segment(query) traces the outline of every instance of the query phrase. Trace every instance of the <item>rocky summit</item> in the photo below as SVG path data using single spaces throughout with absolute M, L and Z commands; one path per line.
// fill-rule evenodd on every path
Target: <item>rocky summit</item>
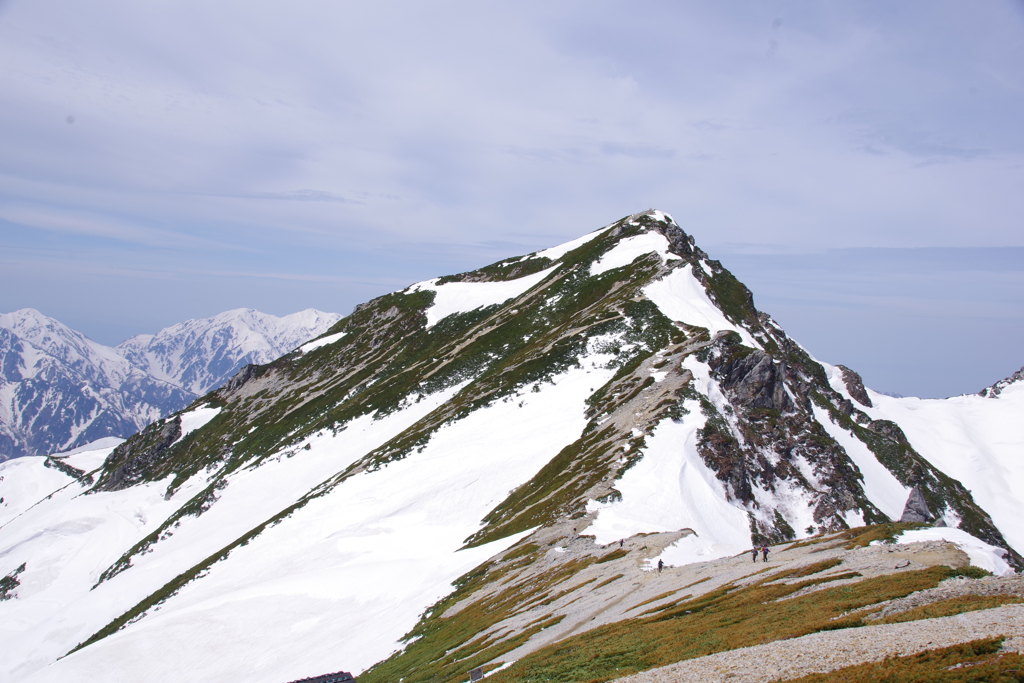
M 56 458 L 23 458 L 0 465 L 0 572 L 4 577 L 0 635 L 12 656 L 0 661 L 0 681 L 116 680 L 287 681 L 350 670 L 362 681 L 464 681 L 475 668 L 500 680 L 607 680 L 744 647 L 839 629 L 877 628 L 887 602 L 995 575 L 1008 578 L 1021 566 L 1024 471 L 1016 464 L 1024 439 L 1024 381 L 1016 375 L 978 394 L 936 401 L 895 398 L 871 392 L 854 370 L 817 361 L 754 304 L 752 293 L 662 211 L 636 213 L 561 246 L 417 284 L 363 304 L 316 339 L 265 365 L 247 365 L 225 384 L 119 445 Z M 1021 593 L 1015 582 L 1006 589 L 974 588 L 947 598 L 968 609 L 1010 609 Z M 952 615 L 944 601 L 921 619 Z

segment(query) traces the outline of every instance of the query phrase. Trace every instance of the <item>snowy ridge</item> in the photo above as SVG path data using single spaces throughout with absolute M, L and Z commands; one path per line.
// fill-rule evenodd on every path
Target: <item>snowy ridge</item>
M 587 565 L 580 553 L 618 547 L 632 568 L 719 561 L 751 548 L 898 518 L 911 487 L 921 491 L 934 516 L 975 563 L 1020 567 L 1023 544 L 1005 522 L 1022 512 L 1001 487 L 1018 488 L 1012 474 L 1019 433 L 999 426 L 1019 413 L 1024 384 L 1011 382 L 996 399 L 973 396 L 932 403 L 883 397 L 864 389 L 853 374 L 817 362 L 753 305 L 751 295 L 662 211 L 637 213 L 565 245 L 452 278 L 437 278 L 368 302 L 340 321 L 306 312 L 305 321 L 320 331 L 285 344 L 298 352 L 244 372 L 185 411 L 157 421 L 121 445 L 69 455 L 63 469 L 41 456 L 0 464 L 0 539 L 0 577 L 18 571 L 12 599 L 0 602 L 0 637 L 15 655 L 0 660 L 0 681 L 180 680 L 184 661 L 191 680 L 280 682 L 338 670 L 362 671 L 369 683 L 403 677 L 373 665 L 431 638 L 441 612 L 453 620 L 470 603 L 499 612 L 507 582 L 541 608 Z M 133 340 L 134 354 L 184 386 L 212 373 L 213 334 L 194 320 L 163 334 Z M 272 328 L 244 310 L 219 320 L 231 342 L 223 362 L 264 348 L 252 334 Z M 459 648 L 492 648 L 513 634 L 514 614 L 416 661 L 443 662 Z M 508 570 L 545 572 L 546 563 L 567 577 L 536 596 Z M 445 679 L 461 677 L 471 652 L 458 654 Z M 589 616 L 559 626 L 565 634 L 592 628 Z M 970 468 L 953 456 L 970 447 Z
M 63 451 L 108 436 L 129 436 L 159 417 L 188 403 L 194 396 L 174 385 L 153 377 L 133 365 L 114 350 L 89 340 L 83 335 L 31 308 L 0 315 L 0 355 L 3 371 L 0 380 L 0 458 L 14 457 L 31 453 Z
M 912 445 L 937 468 L 965 485 L 1014 548 L 1024 552 L 1024 530 L 1019 522 L 1024 516 L 1024 416 L 1024 382 L 1008 383 L 995 400 L 978 395 L 965 395 L 945 399 L 893 398 L 868 390 L 875 407 L 864 409 L 872 417 L 891 420 L 900 425 Z
M 160 379 L 178 386 L 198 396 L 218 386 L 243 365 L 268 363 L 306 341 L 323 333 L 342 317 L 338 314 L 308 309 L 282 317 L 262 313 L 252 309 L 234 309 L 209 318 L 191 320 L 168 327 L 153 335 L 137 335 L 118 345 L 116 350 L 137 367 Z
M 229 311 L 207 319 L 188 321 L 153 334 L 136 336 L 111 349 L 32 309 L 25 309 L 0 315 L 0 459 L 66 450 L 106 437 L 127 437 L 164 415 L 179 409 L 212 388 L 218 386 L 245 364 L 269 362 L 330 328 L 341 316 L 309 309 L 282 318 L 247 309 Z

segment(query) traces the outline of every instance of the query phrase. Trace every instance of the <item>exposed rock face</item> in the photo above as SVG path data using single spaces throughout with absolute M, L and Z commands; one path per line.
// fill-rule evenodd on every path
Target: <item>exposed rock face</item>
M 861 376 L 854 371 L 842 365 L 835 366 L 841 371 L 844 384 L 851 396 L 865 407 L 874 407 L 864 386 Z
M 156 463 L 181 436 L 182 432 L 180 415 L 170 419 L 152 424 L 135 437 L 117 447 L 108 458 L 109 475 L 101 479 L 95 490 L 113 491 L 123 489 L 140 481 L 146 471 Z
M 914 486 L 910 493 L 902 515 L 899 522 L 928 522 L 932 520 L 933 516 L 928 507 L 927 503 L 921 490 L 918 486 Z
M 787 393 L 783 379 L 786 369 L 785 363 L 777 361 L 763 351 L 755 350 L 743 356 L 735 357 L 719 364 L 711 363 L 712 368 L 720 379 L 722 387 L 726 390 L 734 404 L 752 408 L 760 408 L 784 412 L 792 410 L 795 406 Z
M 906 436 L 902 429 L 895 423 L 889 420 L 873 420 L 867 424 L 867 428 L 877 433 L 882 434 L 902 444 L 906 444 L 907 440 Z
M 1015 383 L 1024 381 L 1024 367 L 1006 378 L 979 392 L 980 396 L 991 398 L 997 398 L 1004 389 L 1008 386 Z

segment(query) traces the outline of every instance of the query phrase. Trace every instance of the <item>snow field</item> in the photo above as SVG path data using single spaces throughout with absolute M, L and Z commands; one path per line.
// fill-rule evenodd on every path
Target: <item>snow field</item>
M 621 240 L 598 260 L 591 264 L 589 274 L 593 276 L 598 275 L 613 269 L 629 265 L 637 258 L 645 254 L 653 252 L 658 254 L 664 261 L 670 257 L 668 240 L 658 232 L 649 232 Z
M 81 496 L 77 486 L 46 502 L 24 518 L 29 538 L 19 545 L 19 531 L 6 527 L 0 552 L 28 563 L 16 601 L 0 602 L 0 622 L 13 602 L 35 619 L 33 628 L 24 632 L 18 656 L 0 661 L 0 683 L 22 679 L 9 672 L 27 673 L 52 662 L 163 585 L 294 502 L 312 488 L 403 430 L 452 396 L 460 387 L 454 387 L 377 422 L 367 415 L 349 424 L 341 449 L 330 434 L 313 438 L 310 451 L 300 451 L 303 457 L 283 458 L 264 466 L 235 473 L 215 504 L 200 517 L 185 516 L 172 534 L 151 547 L 151 551 L 132 559 L 132 567 L 90 591 L 102 572 L 208 484 L 205 473 L 194 477 L 168 501 L 163 500 L 168 481 L 139 485 L 122 491 Z M 30 572 L 46 564 L 61 575 L 62 583 L 52 586 L 44 582 L 29 589 Z M 56 531 L 30 536 L 39 527 Z
M 545 279 L 556 267 L 552 267 L 534 274 L 503 282 L 451 282 L 441 285 L 436 284 L 438 278 L 412 285 L 408 291 L 412 292 L 423 291 L 435 291 L 434 303 L 426 310 L 428 329 L 447 316 L 501 303 L 521 295 Z
M 660 423 L 646 440 L 643 458 L 626 472 L 614 487 L 622 493 L 621 501 L 607 503 L 589 502 L 588 512 L 598 511 L 597 518 L 585 533 L 595 535 L 597 543 L 604 545 L 642 533 L 673 531 L 689 528 L 697 535 L 685 537 L 668 548 L 660 557 L 666 564 L 677 565 L 709 560 L 738 553 L 750 545 L 750 532 L 746 512 L 727 502 L 724 488 L 713 472 L 705 465 L 696 448 L 696 432 L 707 422 L 697 401 L 687 401 L 684 406 L 690 411 L 679 424 L 667 419 Z
M 120 632 L 43 669 L 28 680 L 133 681 L 145 677 L 190 681 L 263 681 L 273 683 L 340 669 L 359 671 L 391 654 L 425 608 L 451 591 L 451 581 L 518 539 L 508 538 L 477 549 L 458 550 L 466 538 L 478 530 L 482 518 L 583 432 L 584 408 L 592 386 L 609 380 L 614 371 L 573 369 L 535 392 L 526 390 L 514 401 L 499 401 L 439 430 L 423 450 L 376 471 L 357 474 L 233 553 L 158 609 Z M 370 444 L 345 445 L 359 433 L 352 424 L 337 436 L 311 440 L 311 450 L 250 471 L 223 490 L 221 499 L 198 519 L 190 518 L 177 533 L 109 584 L 145 570 L 150 563 L 166 565 L 176 552 L 205 558 L 197 545 L 224 546 L 223 540 L 204 544 L 204 535 L 220 535 L 230 540 L 240 535 L 237 520 L 265 519 L 268 515 L 252 508 L 272 507 L 258 499 L 268 495 L 290 503 L 304 492 L 289 482 L 299 476 L 303 460 L 316 461 L 329 448 L 364 454 Z M 330 472 L 342 470 L 346 459 L 335 454 Z M 189 662 L 188 671 L 178 671 L 183 660 Z M 273 483 L 289 491 L 273 492 Z
M 694 276 L 691 265 L 689 264 L 672 271 L 662 279 L 652 283 L 643 290 L 645 296 L 655 303 L 662 312 L 672 320 L 708 329 L 712 336 L 718 331 L 729 330 L 739 333 L 745 345 L 757 349 L 761 348 L 747 330 L 730 322 L 709 298 L 703 286 Z
M 185 412 L 180 415 L 181 421 L 181 435 L 178 440 L 185 438 L 190 433 L 203 427 L 221 412 L 221 408 L 217 407 L 201 406 L 189 411 Z
M 569 252 L 596 238 L 606 232 L 611 226 L 611 224 L 600 229 L 568 242 L 535 253 L 532 257 L 543 258 L 547 258 L 556 261 Z
M 875 408 L 862 408 L 872 419 L 889 419 L 900 425 L 914 449 L 941 471 L 963 483 L 971 492 L 973 498 L 989 515 L 1008 543 L 1019 553 L 1024 553 L 1024 453 L 1024 382 L 1008 385 L 996 398 L 967 395 L 943 399 L 893 398 L 868 390 Z
M 0 659 L 0 681 L 15 681 L 62 655 L 108 621 L 107 612 L 120 613 L 127 605 L 119 604 L 118 596 L 90 590 L 101 573 L 140 538 L 152 530 L 186 498 L 163 499 L 164 488 L 159 484 L 140 486 L 121 492 L 84 495 L 77 484 L 71 483 L 4 526 L 0 556 L 16 566 L 24 562 L 27 568 L 20 576 L 15 599 L 0 603 L 0 642 L 4 642 L 5 656 Z
M 0 529 L 50 494 L 73 482 L 71 478 L 54 468 L 44 467 L 45 456 L 17 458 L 0 463 L 0 497 L 3 501 L 0 505 Z M 12 560 L 0 554 L 0 577 L 20 565 L 20 561 L 8 568 Z

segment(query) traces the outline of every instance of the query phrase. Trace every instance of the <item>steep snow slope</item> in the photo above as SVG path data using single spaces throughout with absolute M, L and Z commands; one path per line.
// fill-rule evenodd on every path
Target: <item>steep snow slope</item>
M 1015 550 L 1024 553 L 1024 529 L 1020 524 L 1024 510 L 1024 372 L 1020 371 L 977 394 L 962 395 L 944 399 L 896 398 L 861 387 L 851 392 L 844 382 L 844 374 L 851 371 L 824 363 L 832 387 L 852 401 L 873 420 L 890 421 L 898 425 L 910 445 L 940 471 L 962 483 Z M 895 512 L 901 494 L 889 485 L 891 493 L 884 497 Z M 876 462 L 874 468 L 881 478 L 893 476 Z M 946 515 L 946 522 L 954 526 L 961 521 L 956 515 Z M 932 510 L 933 515 L 942 516 L 942 510 Z
M 899 424 L 913 447 L 945 474 L 960 481 L 971 491 L 974 498 L 990 515 L 1009 543 L 1019 552 L 1024 553 L 1024 475 L 1024 381 L 1016 381 L 994 396 L 967 395 L 941 399 L 895 398 L 868 391 L 875 408 L 866 408 L 865 412 L 874 417 L 891 420 Z
M 252 309 L 234 309 L 209 318 L 191 320 L 165 328 L 152 335 L 137 335 L 119 344 L 115 349 L 133 364 L 153 376 L 178 386 L 198 396 L 218 386 L 246 363 L 260 364 L 269 362 L 310 339 L 322 334 L 342 317 L 338 314 L 309 309 L 281 317 L 263 313 Z
M 134 366 L 112 349 L 91 341 L 83 335 L 32 309 L 22 309 L 0 316 L 0 459 L 30 454 L 55 452 L 79 446 L 107 436 L 128 436 L 168 412 L 181 408 L 195 396 L 172 384 L 152 377 Z
M 566 245 L 410 287 L 359 306 L 327 334 L 264 366 L 246 368 L 184 413 L 161 419 L 116 448 L 90 476 L 65 467 L 56 478 L 40 457 L 8 475 L 37 477 L 39 501 L 24 500 L 0 531 L 0 576 L 20 570 L 14 599 L 0 602 L 0 637 L 15 655 L 0 660 L 0 682 L 146 680 L 284 681 L 340 669 L 359 671 L 433 632 L 433 624 L 402 643 L 427 609 L 450 594 L 453 579 L 484 615 L 500 612 L 488 592 L 504 590 L 491 558 L 515 544 L 524 568 L 538 554 L 588 536 L 607 543 L 646 532 L 672 532 L 675 543 L 656 556 L 672 564 L 726 556 L 750 547 L 893 518 L 908 487 L 917 485 L 935 511 L 994 548 L 1007 543 L 962 485 L 946 477 L 901 437 L 898 427 L 850 400 L 867 393 L 835 368 L 820 365 L 754 306 L 749 291 L 699 249 L 666 213 L 650 211 L 630 216 Z M 454 646 L 490 650 L 513 633 L 463 634 Z M 582 566 L 568 558 L 557 582 L 544 588 L 555 594 Z M 185 346 L 168 344 L 172 366 L 181 369 Z
M 518 537 L 457 553 L 464 539 L 479 528 L 479 520 L 511 490 L 531 477 L 584 428 L 584 402 L 591 384 L 606 382 L 611 370 L 580 370 L 563 374 L 537 392 L 525 390 L 438 431 L 421 453 L 383 469 L 350 479 L 235 552 L 197 583 L 185 587 L 171 604 L 136 626 L 60 661 L 30 680 L 60 680 L 65 677 L 131 680 L 152 671 L 172 670 L 185 651 L 190 651 L 188 680 L 279 680 L 341 668 L 362 669 L 387 655 L 425 607 L 446 594 L 450 582 Z M 184 518 L 173 534 L 135 562 L 133 567 L 73 601 L 64 586 L 34 581 L 37 573 L 48 574 L 63 557 L 82 552 L 77 537 L 61 540 L 72 547 L 56 553 L 50 533 L 30 537 L 47 513 L 54 516 L 45 528 L 62 528 L 73 518 L 92 518 L 91 537 L 110 526 L 123 531 L 125 515 L 137 520 L 136 533 L 119 536 L 111 527 L 86 566 L 64 565 L 62 575 L 79 575 L 79 591 L 97 580 L 102 570 L 161 520 L 181 497 L 191 495 L 198 483 L 189 483 L 165 505 L 150 497 L 165 482 L 133 487 L 129 505 L 121 492 L 56 498 L 43 504 L 20 534 L 17 528 L 3 530 L 19 544 L 19 558 L 29 557 L 18 594 L 20 611 L 4 622 L 11 629 L 1 637 L 27 655 L 7 671 L 11 681 L 70 649 L 158 587 L 249 530 L 255 520 L 268 519 L 358 458 L 450 399 L 462 387 L 456 386 L 379 420 L 360 418 L 339 435 L 321 434 L 310 437 L 300 457 L 286 458 L 230 476 L 215 505 L 199 518 Z M 192 624 L 219 623 L 217 640 Z M 259 658 L 228 656 L 253 647 L 263 652 Z M 302 650 L 304 662 L 297 668 L 291 654 Z

